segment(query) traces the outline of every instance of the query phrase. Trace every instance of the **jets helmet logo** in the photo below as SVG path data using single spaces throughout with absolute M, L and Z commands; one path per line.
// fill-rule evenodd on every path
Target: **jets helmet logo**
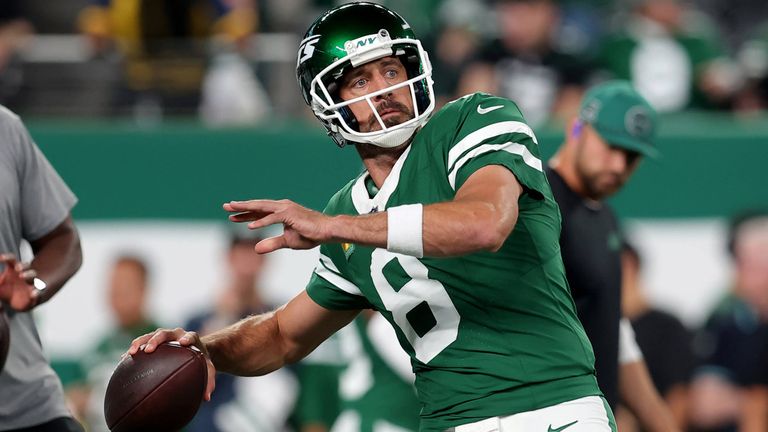
M 297 67 L 302 63 L 311 58 L 314 53 L 315 49 L 315 44 L 319 41 L 320 35 L 316 35 L 305 39 L 301 42 L 298 59 L 297 60 Z

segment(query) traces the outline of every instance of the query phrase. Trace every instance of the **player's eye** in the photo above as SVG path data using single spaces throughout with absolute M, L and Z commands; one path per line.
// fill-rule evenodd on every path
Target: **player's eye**
M 388 79 L 393 79 L 397 77 L 398 75 L 398 71 L 395 69 L 390 69 L 385 71 L 384 76 Z
M 364 78 L 360 78 L 352 81 L 352 87 L 357 88 L 362 88 L 366 86 L 368 82 L 368 80 Z

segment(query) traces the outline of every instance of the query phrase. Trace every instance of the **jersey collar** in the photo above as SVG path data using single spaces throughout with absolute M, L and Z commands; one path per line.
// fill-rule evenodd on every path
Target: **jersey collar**
M 387 205 L 388 199 L 397 187 L 399 182 L 402 167 L 413 145 L 411 143 L 405 150 L 398 159 L 377 194 L 372 199 L 369 195 L 365 183 L 366 179 L 370 174 L 366 171 L 360 176 L 352 187 L 351 195 L 354 206 L 359 214 L 367 214 L 385 210 Z

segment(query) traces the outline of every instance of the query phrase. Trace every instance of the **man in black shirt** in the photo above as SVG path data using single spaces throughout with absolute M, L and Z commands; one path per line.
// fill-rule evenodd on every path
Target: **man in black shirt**
M 594 347 L 598 382 L 609 404 L 615 409 L 619 396 L 648 430 L 676 431 L 671 415 L 653 386 L 628 322 L 623 323 L 623 335 L 620 339 L 621 302 L 621 238 L 618 221 L 612 210 L 602 200 L 618 191 L 634 172 L 642 156 L 657 156 L 657 151 L 653 143 L 657 121 L 655 111 L 626 81 L 611 81 L 589 90 L 582 101 L 578 117 L 572 121 L 564 143 L 552 159 L 546 171 L 554 196 L 560 207 L 562 218 L 561 249 L 567 277 L 577 308 L 577 312 Z
M 623 245 L 622 256 L 622 310 L 624 317 L 630 320 L 654 385 L 669 407 L 679 427 L 686 430 L 688 418 L 688 396 L 690 380 L 695 364 L 695 356 L 693 350 L 693 335 L 676 316 L 655 307 L 648 302 L 642 280 L 642 260 L 639 252 L 629 243 L 625 241 Z M 617 426 L 622 430 L 621 421 L 635 421 L 620 409 L 617 415 Z

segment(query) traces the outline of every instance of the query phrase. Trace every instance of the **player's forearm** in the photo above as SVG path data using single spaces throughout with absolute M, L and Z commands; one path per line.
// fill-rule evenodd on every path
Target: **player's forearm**
M 430 205 L 425 210 L 423 233 L 423 242 L 425 255 L 436 256 L 456 256 L 481 251 L 498 251 L 509 235 L 517 217 L 509 213 L 489 202 L 479 201 L 458 202 L 454 201 Z
M 514 221 L 504 220 L 506 214 L 489 203 L 480 201 L 464 202 L 451 201 L 429 205 L 423 208 L 422 239 L 424 256 L 434 256 L 438 257 L 462 255 L 483 250 L 498 250 L 508 236 Z M 398 226 L 390 226 L 387 213 L 382 213 L 360 216 L 338 216 L 334 218 L 333 235 L 338 242 L 346 242 L 388 249 L 388 229 L 398 229 Z
M 740 412 L 739 418 L 740 428 L 740 432 L 755 432 L 768 430 L 768 387 L 760 385 L 750 387 L 744 390 L 744 394 L 743 403 Z
M 267 374 L 282 367 L 286 362 L 286 353 L 274 312 L 246 318 L 231 326 L 202 338 L 204 344 L 216 369 L 223 372 L 241 376 L 255 376 Z
M 679 430 L 671 413 L 653 384 L 644 361 L 643 360 L 620 364 L 619 384 L 620 394 L 623 402 L 637 418 L 644 429 L 653 432 L 674 432 Z
M 78 233 L 70 217 L 50 233 L 37 241 L 32 242 L 33 251 L 35 255 L 30 267 L 37 272 L 38 277 L 46 283 L 46 289 L 41 292 L 39 303 L 47 301 L 76 273 L 82 262 L 82 253 Z

